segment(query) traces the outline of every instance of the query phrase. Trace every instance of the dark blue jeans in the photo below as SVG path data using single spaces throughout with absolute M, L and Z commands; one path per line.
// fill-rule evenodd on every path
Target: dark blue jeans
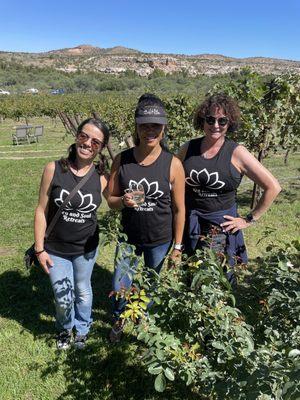
M 144 256 L 145 267 L 158 273 L 160 272 L 165 258 L 168 253 L 172 243 L 170 240 L 169 242 L 155 246 L 151 246 L 135 245 L 135 252 L 132 247 L 124 242 L 119 242 L 116 249 L 115 260 L 115 269 L 113 279 L 113 291 L 119 291 L 122 289 L 129 289 L 132 285 L 133 278 L 135 273 L 138 262 L 138 258 L 136 256 Z M 118 319 L 120 315 L 124 310 L 126 303 L 125 299 L 122 298 L 117 300 L 113 297 L 113 314 L 115 319 Z

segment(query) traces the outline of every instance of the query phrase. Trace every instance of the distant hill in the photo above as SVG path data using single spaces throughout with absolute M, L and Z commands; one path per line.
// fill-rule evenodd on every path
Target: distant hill
M 137 50 L 119 46 L 108 48 L 104 48 L 96 47 L 88 44 L 84 44 L 71 48 L 66 48 L 40 53 L 10 52 L 0 51 L 0 62 L 8 63 L 10 62 L 19 63 L 26 66 L 47 67 L 53 68 L 60 71 L 71 72 L 81 71 L 82 72 L 99 72 L 110 74 L 117 75 L 126 71 L 133 71 L 140 76 L 148 76 L 155 70 L 160 70 L 167 74 L 183 71 L 190 76 L 205 75 L 209 76 L 230 73 L 240 71 L 243 67 L 248 67 L 262 74 L 274 74 L 276 75 L 290 72 L 300 74 L 300 62 L 296 61 L 259 57 L 239 58 L 227 57 L 223 55 L 213 54 L 186 55 L 180 54 L 168 54 L 144 53 Z
M 139 51 L 121 46 L 117 46 L 112 48 L 106 48 L 108 49 L 96 47 L 91 45 L 83 44 L 84 45 L 80 45 L 73 48 L 67 48 L 55 50 L 51 50 L 43 54 L 71 55 L 78 56 L 82 56 L 94 54 L 134 54 L 139 53 Z

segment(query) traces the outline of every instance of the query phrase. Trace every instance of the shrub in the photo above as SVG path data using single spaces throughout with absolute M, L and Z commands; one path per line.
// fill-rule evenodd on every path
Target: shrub
M 172 384 L 177 381 L 183 382 L 195 393 L 217 399 L 296 399 L 300 392 L 299 375 L 300 336 L 299 323 L 300 308 L 299 275 L 299 242 L 295 242 L 279 249 L 272 248 L 265 258 L 260 260 L 258 267 L 239 289 L 238 293 L 234 293 L 226 278 L 222 265 L 216 255 L 210 250 L 196 256 L 184 263 L 181 268 L 166 270 L 159 275 L 146 276 L 141 269 L 136 276 L 133 297 L 127 294 L 130 304 L 122 317 L 131 321 L 135 320 L 129 310 L 134 309 L 137 315 L 142 315 L 140 323 L 132 325 L 133 331 L 145 348 L 144 364 L 150 374 L 155 376 L 154 384 L 157 391 L 164 391 L 167 383 Z M 145 293 L 147 293 L 154 303 L 145 315 Z M 238 309 L 236 305 L 236 297 L 241 299 Z

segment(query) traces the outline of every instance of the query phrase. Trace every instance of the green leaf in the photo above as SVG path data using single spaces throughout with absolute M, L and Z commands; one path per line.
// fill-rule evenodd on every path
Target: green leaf
M 174 381 L 175 380 L 175 376 L 172 370 L 168 367 L 164 370 L 164 373 L 167 379 L 171 381 Z
M 229 296 L 230 300 L 231 299 L 233 307 L 237 306 L 236 305 L 236 301 L 235 297 L 231 294 Z
M 156 353 L 157 358 L 161 361 L 165 359 L 165 355 L 163 351 L 159 349 L 157 349 L 155 353 Z
M 148 372 L 153 375 L 157 375 L 161 373 L 163 369 L 161 365 L 157 365 L 157 363 L 150 365 L 148 369 Z
M 213 347 L 220 350 L 224 350 L 225 348 L 224 344 L 220 342 L 216 341 L 213 341 L 212 344 Z
M 253 352 L 254 348 L 254 344 L 253 340 L 249 337 L 246 337 L 245 339 L 248 345 L 248 350 L 250 353 Z
M 285 395 L 288 391 L 290 389 L 294 387 L 295 386 L 295 382 L 289 381 L 284 385 L 282 392 Z
M 156 377 L 154 385 L 156 391 L 159 392 L 163 392 L 165 389 L 166 385 L 166 381 L 165 376 L 161 373 Z
M 300 355 L 300 350 L 296 349 L 293 349 L 289 352 L 288 357 L 295 357 Z
M 191 373 L 187 370 L 186 373 L 187 378 L 186 380 L 186 384 L 187 386 L 191 384 L 193 380 Z
M 137 340 L 142 340 L 146 337 L 146 333 L 147 332 L 143 331 L 139 333 L 137 337 Z

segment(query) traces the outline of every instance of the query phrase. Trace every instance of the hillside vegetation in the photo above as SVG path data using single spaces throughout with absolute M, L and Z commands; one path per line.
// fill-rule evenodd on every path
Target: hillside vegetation
M 40 53 L 8 52 L 0 52 L 0 87 L 16 92 L 32 87 L 43 91 L 56 88 L 63 88 L 66 92 L 79 91 L 129 91 L 141 88 L 148 88 L 148 80 L 151 80 L 151 89 L 158 91 L 182 91 L 186 93 L 193 91 L 204 90 L 211 82 L 210 77 L 226 79 L 232 79 L 245 68 L 250 68 L 254 71 L 263 75 L 278 75 L 290 73 L 300 74 L 300 62 L 296 61 L 257 57 L 239 59 L 216 54 L 187 55 L 143 53 L 137 50 L 127 48 L 120 46 L 106 49 L 87 45 L 81 45 L 76 47 Z

